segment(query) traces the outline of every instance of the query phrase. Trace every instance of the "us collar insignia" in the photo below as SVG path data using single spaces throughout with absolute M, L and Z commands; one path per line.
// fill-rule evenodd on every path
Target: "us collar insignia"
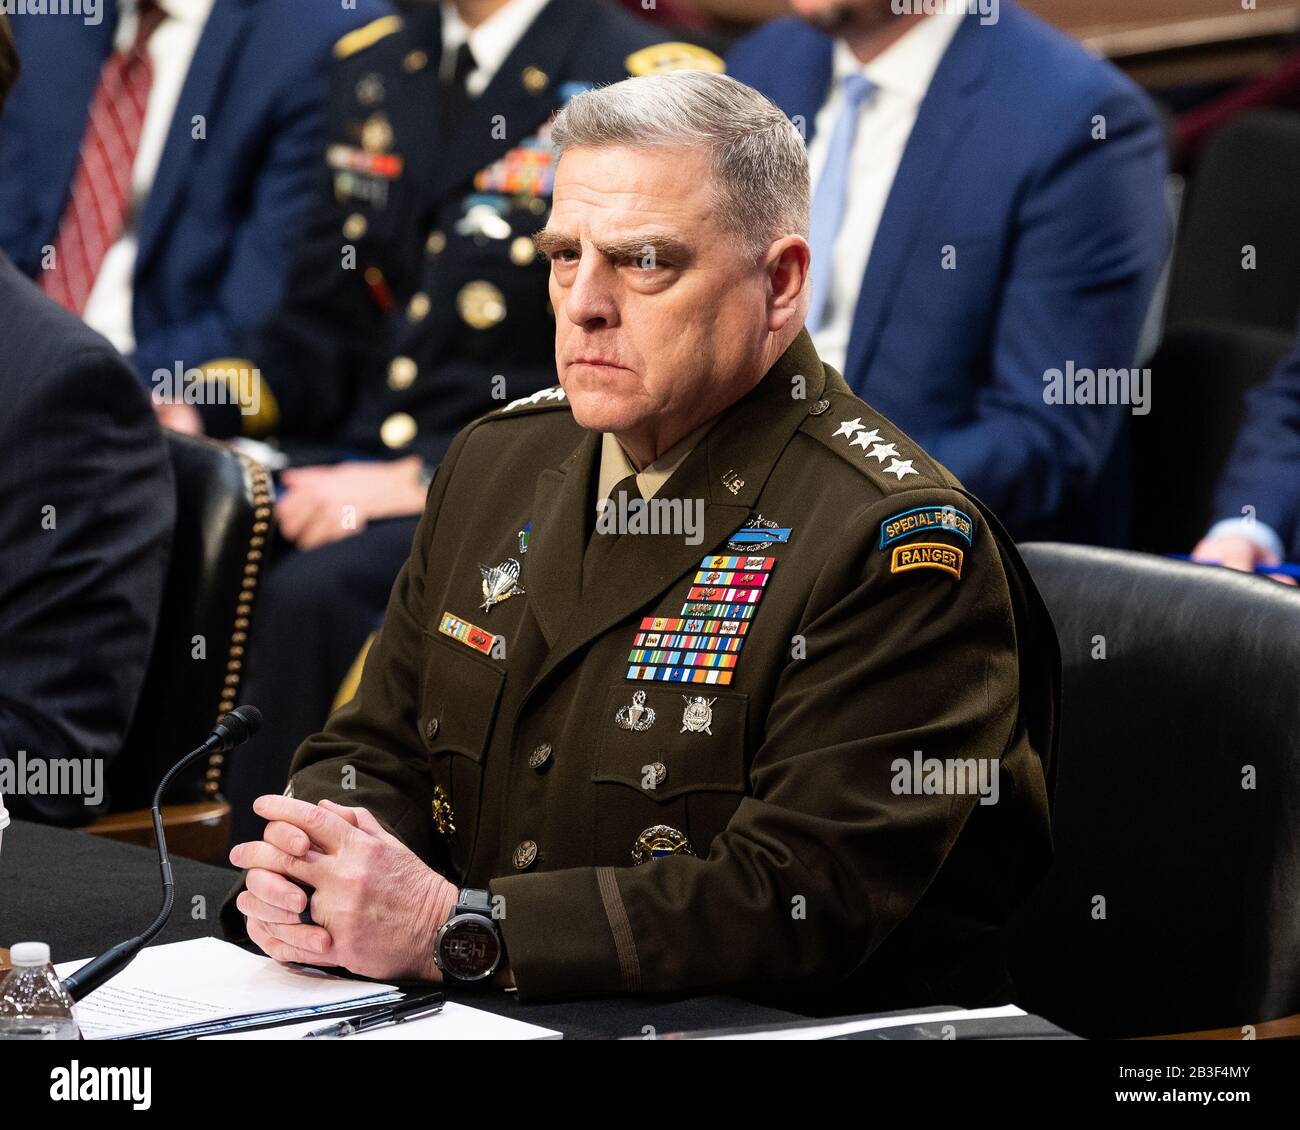
M 492 607 L 514 596 L 525 594 L 525 590 L 519 586 L 520 563 L 515 559 L 508 559 L 498 565 L 491 567 L 479 566 L 482 577 L 482 592 L 484 599 L 481 608 L 489 613 Z
M 728 543 L 728 548 L 734 552 L 761 551 L 771 548 L 774 544 L 788 542 L 793 529 L 780 527 L 776 522 L 766 519 L 760 514 L 755 516 L 739 530 L 734 533 Z

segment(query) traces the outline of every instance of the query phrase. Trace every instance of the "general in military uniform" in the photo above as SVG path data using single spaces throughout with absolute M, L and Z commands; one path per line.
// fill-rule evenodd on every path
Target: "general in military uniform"
M 514 985 L 524 1001 L 567 995 L 731 990 L 825 1011 L 1007 1000 L 1003 926 L 1050 860 L 1047 777 L 1059 701 L 1052 627 L 1015 550 L 993 515 L 819 359 L 802 323 L 808 309 L 808 165 L 798 133 L 763 96 L 719 74 L 683 73 L 636 79 L 573 99 L 554 127 L 560 157 L 552 218 L 536 242 L 550 261 L 560 385 L 518 400 L 463 429 L 444 458 L 355 698 L 297 752 L 285 794 L 258 798 L 266 834 L 231 851 L 247 885 L 225 904 L 223 922 L 277 959 L 340 965 L 366 975 Z
M 216 378 L 260 375 L 250 414 L 216 400 L 200 408 L 209 434 L 272 437 L 296 469 L 282 476 L 277 518 L 285 540 L 300 552 L 278 555 L 259 601 L 245 688 L 250 701 L 275 702 L 262 735 L 234 757 L 226 778 L 238 835 L 257 831 L 250 806 L 258 792 L 280 787 L 296 744 L 321 725 L 345 675 L 377 620 L 410 544 L 431 473 L 453 436 L 474 417 L 553 382 L 553 322 L 546 290 L 547 271 L 530 239 L 549 216 L 554 172 L 549 133 L 552 116 L 575 94 L 625 77 L 682 67 L 722 68 L 716 56 L 689 44 L 661 42 L 660 32 L 598 0 L 508 0 L 471 28 L 451 3 L 415 5 L 352 32 L 337 43 L 323 197 L 294 266 L 282 308 L 250 346 L 250 360 L 217 360 L 208 369 Z

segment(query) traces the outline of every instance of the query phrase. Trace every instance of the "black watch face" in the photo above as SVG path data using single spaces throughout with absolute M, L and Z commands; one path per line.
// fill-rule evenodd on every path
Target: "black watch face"
M 492 970 L 500 954 L 500 942 L 496 932 L 489 924 L 472 919 L 466 919 L 452 924 L 442 939 L 439 954 L 444 971 L 454 977 L 465 980 L 474 980 L 482 977 Z

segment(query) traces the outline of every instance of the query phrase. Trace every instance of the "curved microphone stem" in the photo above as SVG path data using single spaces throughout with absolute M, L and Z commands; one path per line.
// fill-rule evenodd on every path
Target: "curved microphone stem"
M 210 753 L 221 744 L 214 735 L 202 745 L 189 753 L 164 776 L 154 795 L 151 812 L 163 882 L 163 904 L 153 923 L 140 935 L 118 944 L 80 968 L 63 981 L 63 986 L 75 1002 L 81 1000 L 119 972 L 163 929 L 174 907 L 174 880 L 165 840 L 163 820 L 160 809 L 162 798 L 174 778 L 197 759 Z

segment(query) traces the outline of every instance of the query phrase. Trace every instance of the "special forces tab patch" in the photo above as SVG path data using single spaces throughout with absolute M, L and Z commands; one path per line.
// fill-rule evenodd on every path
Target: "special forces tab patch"
M 960 581 L 962 568 L 964 561 L 964 553 L 960 548 L 941 543 L 920 542 L 911 545 L 894 547 L 891 559 L 891 573 L 900 573 L 920 569 L 934 569 L 947 572 Z
M 974 525 L 973 519 L 965 513 L 951 506 L 928 506 L 910 509 L 883 520 L 880 529 L 880 546 L 882 550 L 895 543 L 916 534 L 937 531 L 951 532 L 963 538 L 968 545 L 972 544 Z

